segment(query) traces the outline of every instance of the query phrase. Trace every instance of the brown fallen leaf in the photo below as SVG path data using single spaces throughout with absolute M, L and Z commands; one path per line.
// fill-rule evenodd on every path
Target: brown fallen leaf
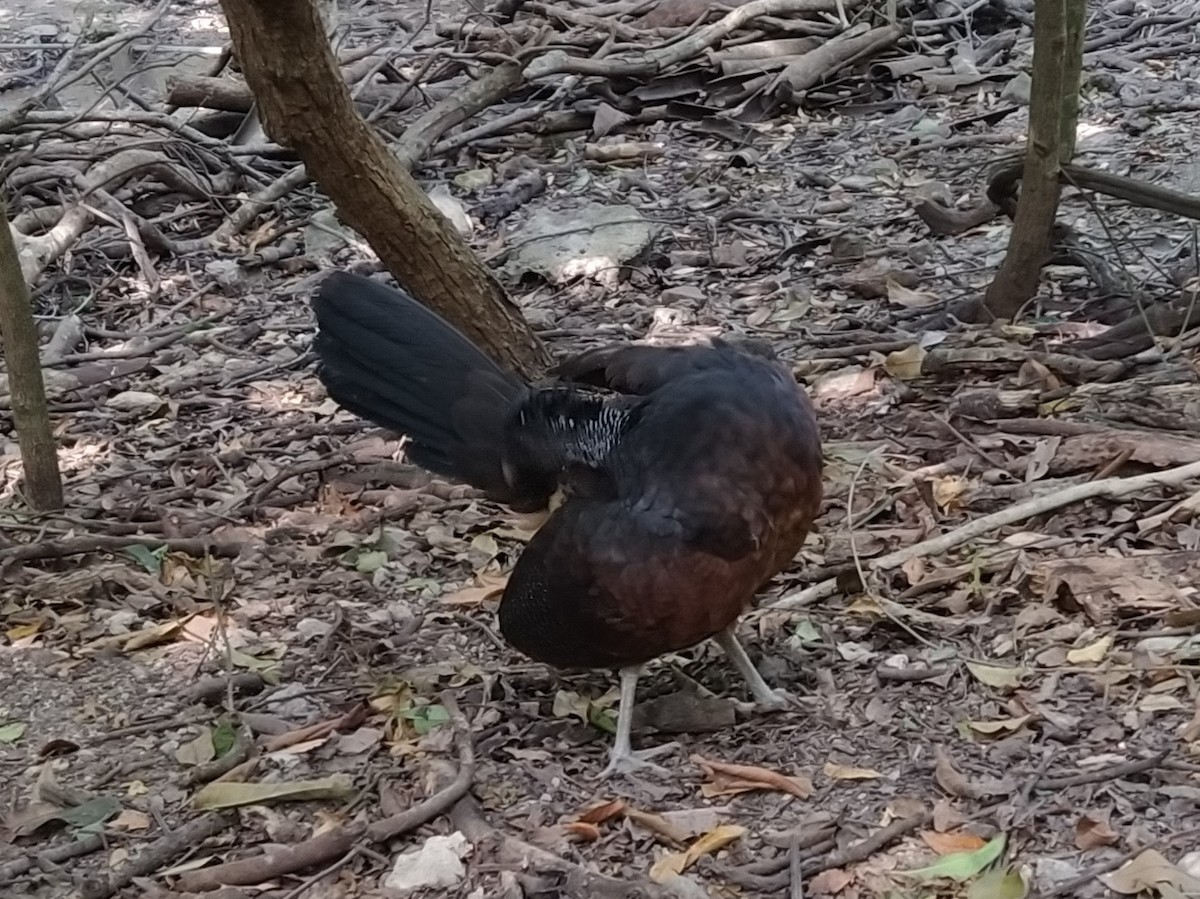
M 577 818 L 578 822 L 589 824 L 599 824 L 619 815 L 626 811 L 626 804 L 623 800 L 615 799 L 592 806 L 581 813 Z
M 819 873 L 808 883 L 808 889 L 811 894 L 818 895 L 835 895 L 855 881 L 855 875 L 841 868 L 833 868 Z
M 1147 849 L 1112 873 L 1100 876 L 1100 880 L 1117 893 L 1135 895 L 1146 891 L 1170 895 L 1194 895 L 1200 891 L 1200 879 L 1191 876 L 1170 862 L 1160 853 L 1153 849 Z M 1164 887 L 1174 888 L 1170 894 Z
M 1087 850 L 1112 845 L 1119 841 L 1119 836 L 1110 826 L 1106 818 L 1098 815 L 1084 815 L 1075 823 L 1075 845 L 1082 850 Z
M 788 793 L 802 799 L 808 799 L 813 793 L 813 785 L 806 776 L 788 776 L 778 772 L 756 766 L 744 765 L 708 760 L 698 755 L 692 755 L 689 760 L 704 769 L 711 781 L 701 786 L 702 794 L 707 798 L 722 795 L 728 795 L 757 790 L 769 789 Z
M 965 798 L 976 798 L 980 791 L 966 779 L 955 767 L 952 760 L 943 747 L 939 746 L 935 748 L 935 778 L 937 782 L 945 791 L 953 796 Z
M 671 853 L 658 860 L 651 868 L 649 876 L 651 880 L 657 883 L 663 883 L 684 872 L 703 856 L 714 853 L 740 838 L 747 830 L 739 825 L 720 825 L 700 837 L 682 852 Z
M 564 829 L 568 835 L 577 840 L 583 842 L 593 842 L 599 839 L 601 835 L 599 828 L 593 823 L 582 821 L 576 821 L 564 824 Z
M 939 855 L 946 855 L 956 852 L 969 852 L 977 850 L 985 845 L 986 841 L 975 834 L 963 831 L 959 831 L 948 833 L 939 833 L 935 831 L 922 831 L 920 835 L 922 840 Z

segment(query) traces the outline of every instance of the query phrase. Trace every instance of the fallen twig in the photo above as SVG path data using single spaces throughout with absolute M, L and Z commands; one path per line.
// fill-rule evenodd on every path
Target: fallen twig
M 862 560 L 866 571 L 883 571 L 895 569 L 911 559 L 930 557 L 953 549 L 976 538 L 1005 527 L 1065 506 L 1095 498 L 1118 499 L 1154 486 L 1177 487 L 1189 479 L 1200 476 L 1200 462 L 1193 462 L 1166 470 L 1127 478 L 1115 477 L 1074 485 L 1051 494 L 1037 497 L 972 521 L 956 529 L 872 560 Z M 833 595 L 838 589 L 838 579 L 830 578 L 761 606 L 758 612 L 776 609 L 796 609 Z
M 365 829 L 363 825 L 348 825 L 330 830 L 296 844 L 218 865 L 185 872 L 179 876 L 179 885 L 185 890 L 198 892 L 218 889 L 223 886 L 252 884 L 326 864 L 346 854 L 361 839 Z
M 98 834 L 89 834 L 72 842 L 50 848 L 43 851 L 10 861 L 0 866 L 0 884 L 6 885 L 17 878 L 29 873 L 35 866 L 46 868 L 55 867 L 66 861 L 98 851 L 104 846 L 104 838 Z
M 453 781 L 436 793 L 406 811 L 375 822 L 368 827 L 367 834 L 374 842 L 383 842 L 412 830 L 448 811 L 467 794 L 474 781 L 476 766 L 474 747 L 469 724 L 451 694 L 443 693 L 440 703 L 446 708 L 455 731 L 455 741 L 458 758 L 458 771 Z
M 626 53 L 607 59 L 581 59 L 573 57 L 560 50 L 551 51 L 533 61 L 526 70 L 526 77 L 533 79 L 568 73 L 603 76 L 645 76 L 657 74 L 669 67 L 695 57 L 729 34 L 761 16 L 788 16 L 806 12 L 833 11 L 836 7 L 834 0 L 752 0 L 735 8 L 719 20 L 697 30 L 686 38 L 647 51 Z
M 1097 770 L 1074 775 L 1054 778 L 1041 778 L 1034 789 L 1056 791 L 1082 785 L 1107 782 L 1152 770 L 1161 766 L 1171 753 L 1169 748 L 1145 759 L 1135 760 L 1101 768 Z
M 27 544 L 0 551 L 0 578 L 16 563 L 30 560 L 59 558 L 93 552 L 118 553 L 136 544 L 152 549 L 162 548 L 196 557 L 207 555 L 230 558 L 237 557 L 246 546 L 242 543 L 221 542 L 202 538 L 166 538 L 147 536 L 97 536 L 50 540 Z
M 133 883 L 134 879 L 152 874 L 192 851 L 204 840 L 218 833 L 236 822 L 236 815 L 226 812 L 207 814 L 186 824 L 156 840 L 145 849 L 109 875 L 99 874 L 85 878 L 80 891 L 82 899 L 106 899 Z
M 187 872 L 180 876 L 180 887 L 192 891 L 213 890 L 223 886 L 249 884 L 326 865 L 342 863 L 364 837 L 373 842 L 384 842 L 419 827 L 452 808 L 469 790 L 475 774 L 474 749 L 469 725 L 452 696 L 448 692 L 440 698 L 453 724 L 459 765 L 456 777 L 449 785 L 407 811 L 367 826 L 355 824 L 337 828 L 292 845 L 223 864 Z

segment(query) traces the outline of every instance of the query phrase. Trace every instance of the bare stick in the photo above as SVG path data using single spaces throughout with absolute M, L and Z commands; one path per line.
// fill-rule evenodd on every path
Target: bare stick
M 1153 486 L 1178 487 L 1189 478 L 1200 477 L 1200 462 L 1193 462 L 1169 469 L 1128 478 L 1114 477 L 1071 486 L 1051 494 L 1037 497 L 972 521 L 957 529 L 896 551 L 864 564 L 864 569 L 885 571 L 899 567 L 910 559 L 928 557 L 945 552 L 998 529 L 1065 506 L 1100 497 L 1119 499 Z M 782 597 L 774 602 L 762 605 L 761 609 L 797 609 L 832 595 L 837 592 L 837 579 L 831 578 Z
M 192 851 L 204 840 L 218 833 L 236 821 L 236 816 L 230 813 L 218 813 L 205 815 L 156 840 L 140 853 L 121 866 L 110 875 L 99 874 L 85 879 L 81 891 L 82 899 L 106 899 L 132 883 L 136 878 L 146 876 L 168 865 L 180 857 Z
M 362 837 L 363 825 L 351 825 L 344 827 L 338 827 L 296 844 L 223 864 L 185 872 L 179 878 L 179 885 L 186 891 L 201 892 L 218 889 L 222 886 L 252 884 L 330 863 L 348 853 Z
M 645 52 L 624 54 L 607 60 L 581 59 L 571 57 L 559 50 L 549 52 L 531 63 L 526 70 L 526 76 L 531 79 L 566 73 L 607 76 L 622 75 L 646 75 L 658 73 L 669 67 L 694 57 L 734 31 L 761 16 L 787 16 L 816 11 L 833 11 L 836 7 L 834 0 L 752 0 L 737 7 L 716 22 L 699 29 L 681 40 Z
M 375 842 L 383 842 L 410 831 L 447 812 L 466 795 L 474 781 L 476 763 L 473 743 L 469 724 L 451 694 L 443 692 L 441 702 L 448 712 L 455 731 L 455 740 L 458 757 L 458 773 L 451 783 L 422 802 L 403 812 L 373 823 L 367 829 L 368 836 Z
M 18 562 L 39 559 L 58 558 L 92 552 L 119 552 L 133 545 L 140 545 L 155 549 L 166 546 L 169 550 L 193 556 L 202 556 L 207 553 L 216 556 L 235 557 L 244 549 L 244 544 L 214 541 L 200 538 L 175 538 L 169 539 L 147 536 L 95 536 L 58 540 L 51 540 L 14 547 L 0 552 L 0 577 L 10 565 Z
M 1148 758 L 1135 760 L 1105 767 L 1095 771 L 1056 778 L 1043 778 L 1038 781 L 1035 789 L 1057 791 L 1082 785 L 1107 782 L 1155 769 L 1161 766 L 1171 753 L 1170 748 Z

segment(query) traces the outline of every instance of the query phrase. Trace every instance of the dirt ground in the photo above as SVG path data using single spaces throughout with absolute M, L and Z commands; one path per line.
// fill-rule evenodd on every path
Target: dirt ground
M 662 152 L 631 164 L 586 163 L 568 138 L 521 146 L 528 165 L 546 171 L 548 188 L 499 227 L 476 222 L 469 240 L 485 258 L 501 261 L 512 231 L 538 210 L 569 211 L 585 201 L 632 204 L 655 228 L 652 244 L 614 280 L 553 284 L 504 269 L 506 284 L 555 355 L 669 329 L 696 328 L 766 337 L 811 390 L 827 450 L 827 498 L 818 531 L 741 628 L 767 679 L 800 697 L 795 710 L 736 715 L 726 696 L 745 699 L 745 686 L 715 647 L 705 645 L 658 662 L 641 682 L 638 744 L 677 741 L 666 775 L 597 782 L 611 739 L 616 679 L 602 672 L 556 672 L 517 656 L 495 631 L 497 590 L 527 536 L 504 510 L 406 465 L 399 442 L 334 407 L 312 372 L 310 295 L 322 272 L 371 258 L 356 239 L 276 265 L 244 262 L 282 232 L 316 247 L 327 201 L 311 186 L 280 201 L 261 231 L 241 236 L 225 251 L 155 259 L 156 288 L 136 263 L 85 243 L 51 264 L 34 289 L 47 334 L 69 313 L 82 319 L 84 340 L 55 365 L 51 391 L 69 512 L 42 518 L 23 511 L 12 421 L 0 412 L 0 896 L 201 895 L 206 867 L 326 836 L 337 848 L 312 867 L 259 868 L 220 897 L 848 896 L 1194 895 L 1200 876 L 1200 719 L 1196 683 L 1200 531 L 1195 524 L 1196 472 L 1176 470 L 1200 460 L 1200 398 L 1190 326 L 1131 355 L 1088 354 L 1091 344 L 1153 301 L 1175 298 L 1197 272 L 1193 228 L 1181 219 L 1068 189 L 1060 219 L 1126 293 L 1097 289 L 1094 269 L 1057 259 L 1020 322 L 968 327 L 931 316 L 984 290 L 1004 254 L 1010 223 L 998 216 L 953 236 L 936 234 L 915 210 L 929 196 L 966 208 L 979 199 L 988 161 L 1022 148 L 1027 112 L 1002 78 L 922 93 L 903 81 L 854 77 L 755 127 L 754 155 L 714 132 L 668 120 L 628 127 L 620 139 L 659 142 Z M 1081 112 L 1080 163 L 1181 191 L 1197 190 L 1196 46 L 1149 59 L 1134 31 L 1092 59 Z M 499 139 L 436 158 L 415 173 L 469 205 L 478 199 L 452 181 L 465 172 L 501 168 L 512 155 Z M 412 894 L 385 884 L 390 871 L 418 871 L 457 832 L 464 868 Z M 195 1 L 168 20 L 185 41 L 208 45 L 222 33 L 217 5 Z M 28 39 L 32 7 L 0 12 L 0 42 Z M 25 187 L 8 192 L 15 215 L 49 199 Z M 124 3 L 116 28 L 134 27 L 150 7 Z M 1131 14 L 1107 3 L 1088 36 Z M 190 199 L 178 206 L 200 228 L 211 212 Z M 1029 62 L 1026 29 L 1010 67 Z M 0 50 L 10 73 L 30 61 Z M 1155 14 L 1193 15 L 1180 3 Z

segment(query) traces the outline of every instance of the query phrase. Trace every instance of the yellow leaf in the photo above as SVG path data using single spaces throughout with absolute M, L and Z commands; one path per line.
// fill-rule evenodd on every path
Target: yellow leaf
M 192 801 L 195 808 L 208 810 L 259 804 L 269 804 L 286 801 L 338 800 L 347 798 L 354 793 L 353 779 L 343 773 L 319 779 L 277 783 L 260 783 L 220 781 L 210 783 L 196 793 Z
M 7 631 L 7 637 L 14 643 L 37 633 L 40 629 L 42 622 L 39 620 L 31 623 L 14 626 Z
M 746 828 L 739 825 L 720 825 L 701 836 L 683 852 L 671 853 L 655 862 L 650 871 L 650 879 L 657 883 L 663 883 L 684 872 L 704 855 L 714 853 L 735 841 L 745 834 Z
M 127 783 L 126 795 L 131 798 L 140 796 L 150 792 L 148 787 L 142 780 L 135 780 Z
M 966 478 L 956 475 L 934 479 L 932 486 L 932 492 L 934 501 L 941 510 L 946 511 L 958 506 L 963 495 L 969 487 L 969 482 Z
M 885 357 L 884 366 L 889 375 L 900 380 L 912 380 L 920 377 L 922 373 L 922 362 L 928 352 L 917 343 L 905 349 L 890 353 Z
M 857 780 L 874 779 L 884 777 L 881 773 L 873 769 L 855 767 L 842 765 L 827 761 L 823 768 L 824 774 L 834 780 Z
M 131 652 L 173 639 L 179 634 L 182 624 L 178 621 L 171 621 L 138 631 L 125 641 L 122 648 L 126 652 Z
M 477 576 L 475 584 L 462 588 L 451 593 L 442 595 L 439 599 L 440 603 L 456 605 L 475 606 L 481 605 L 497 597 L 502 593 L 507 582 L 508 576 L 489 572 Z
M 1113 644 L 1114 640 L 1113 635 L 1106 635 L 1093 643 L 1081 648 L 1068 651 L 1066 657 L 1068 663 L 1075 665 L 1096 664 L 1102 661 L 1107 655 Z

